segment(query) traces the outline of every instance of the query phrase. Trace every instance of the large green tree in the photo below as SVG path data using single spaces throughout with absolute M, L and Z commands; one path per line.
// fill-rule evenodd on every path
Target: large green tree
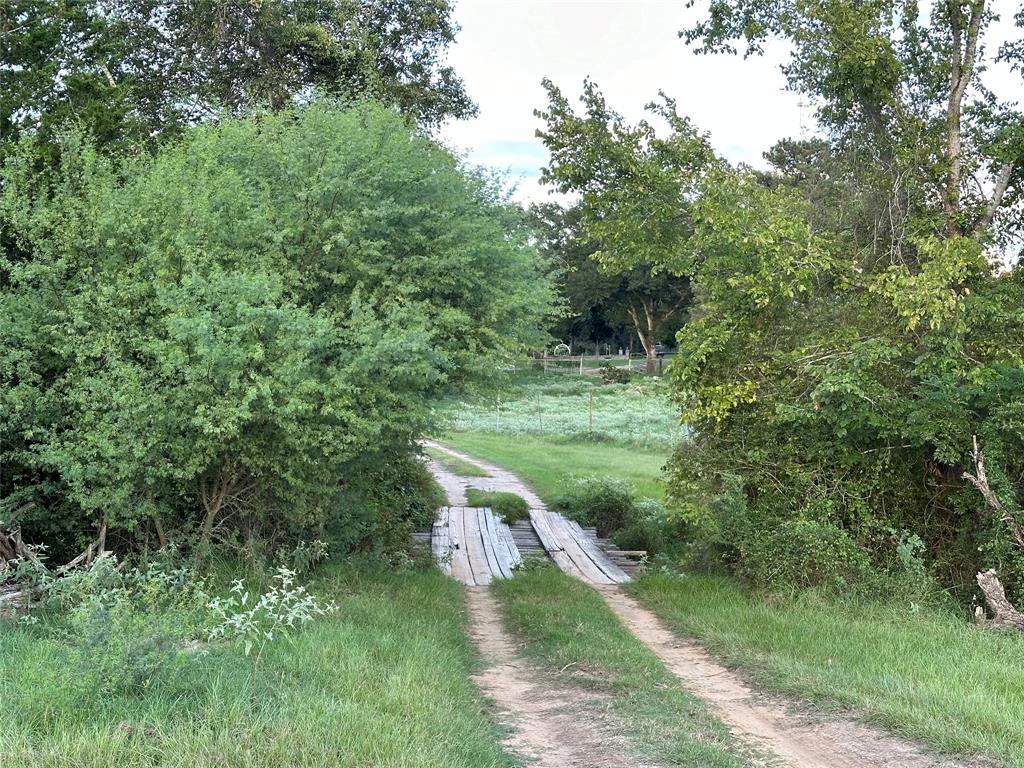
M 314 89 L 339 98 L 372 98 L 391 104 L 421 125 L 434 125 L 449 117 L 463 117 L 475 111 L 460 80 L 442 59 L 455 34 L 448 0 L 132 0 L 6 0 L 0 7 L 0 138 L 8 141 L 26 132 L 36 133 L 48 150 L 50 137 L 71 119 L 85 128 L 101 146 L 152 141 L 223 110 L 234 112 L 260 104 L 279 110 Z
M 62 137 L 60 173 L 43 189 L 33 171 L 31 145 L 5 169 L 3 209 L 20 247 L 33 251 L 33 260 L 5 262 L 11 283 L 0 293 L 0 495 L 36 505 L 22 522 L 27 534 L 64 547 L 101 527 L 131 540 L 151 530 L 177 529 L 187 544 L 209 539 L 215 530 L 271 532 L 334 522 L 352 542 L 365 533 L 342 494 L 362 477 L 411 454 L 416 439 L 432 424 L 434 400 L 488 374 L 494 355 L 508 355 L 540 342 L 552 293 L 515 211 L 508 210 L 488 183 L 464 172 L 455 158 L 412 129 L 389 107 L 370 104 L 345 110 L 319 104 L 255 120 L 240 118 L 189 129 L 181 143 L 116 164 L 75 133 Z
M 579 194 L 578 237 L 594 244 L 593 258 L 617 278 L 607 286 L 612 290 L 615 309 L 629 319 L 646 353 L 648 372 L 655 368 L 655 344 L 670 322 L 677 320 L 690 300 L 689 284 L 682 269 L 667 270 L 664 265 L 688 259 L 692 223 L 689 209 L 699 173 L 717 163 L 705 137 L 677 112 L 675 103 L 667 98 L 648 107 L 655 117 L 669 125 L 668 136 L 659 136 L 654 123 L 646 120 L 632 127 L 610 108 L 594 82 L 584 83 L 582 114 L 577 114 L 561 91 L 551 82 L 545 81 L 550 105 L 538 114 L 546 124 L 539 134 L 551 154 L 551 163 L 543 172 L 542 179 L 563 192 Z
M 581 226 L 582 212 L 579 206 L 564 207 L 556 202 L 531 206 L 529 218 L 538 240 L 538 248 L 556 272 L 560 290 L 568 304 L 568 313 L 554 330 L 558 337 L 582 338 L 598 342 L 606 341 L 614 336 L 619 344 L 630 344 L 635 337 L 646 354 L 648 372 L 653 372 L 656 364 L 656 346 L 659 342 L 670 341 L 686 319 L 691 297 L 688 278 L 663 271 L 654 274 L 655 265 L 646 262 L 627 269 L 603 267 L 595 257 L 600 248 L 588 238 Z
M 981 565 L 995 565 L 1021 585 L 1020 479 L 1024 465 L 1019 418 L 1022 405 L 1022 275 L 1012 251 L 1019 247 L 1023 157 L 1021 113 L 985 88 L 986 33 L 992 17 L 984 2 L 938 2 L 926 10 L 915 3 L 826 1 L 805 3 L 713 2 L 708 17 L 682 34 L 703 51 L 729 50 L 740 39 L 752 54 L 771 35 L 789 40 L 793 54 L 785 69 L 790 85 L 815 101 L 824 136 L 813 142 L 783 142 L 768 155 L 781 172 L 754 185 L 730 181 L 701 193 L 708 226 L 694 243 L 709 259 L 697 265 L 695 280 L 707 290 L 697 320 L 684 330 L 677 376 L 685 415 L 697 429 L 696 443 L 673 465 L 677 494 L 692 501 L 691 515 L 735 507 L 712 500 L 725 472 L 739 478 L 745 512 L 710 522 L 741 571 L 768 580 L 772 561 L 788 550 L 814 564 L 808 524 L 850 536 L 882 562 L 894 545 L 920 534 L 944 576 L 963 585 Z M 1020 70 L 1020 52 L 1011 45 L 999 52 Z M 976 435 L 988 461 L 984 484 L 978 467 L 986 457 L 974 450 Z

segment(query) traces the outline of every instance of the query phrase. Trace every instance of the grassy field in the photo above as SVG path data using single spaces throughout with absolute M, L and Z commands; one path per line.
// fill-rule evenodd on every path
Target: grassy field
M 678 631 L 696 637 L 727 663 L 739 665 L 759 683 L 773 690 L 801 696 L 827 706 L 849 707 L 901 734 L 947 752 L 990 752 L 1010 766 L 1024 766 L 1024 635 L 977 630 L 956 614 L 905 605 L 865 604 L 824 599 L 808 594 L 781 604 L 771 604 L 728 581 L 706 577 L 676 577 L 649 575 L 628 589 Z
M 616 444 L 576 440 L 571 442 L 536 436 L 522 436 L 512 439 L 502 434 L 455 432 L 443 436 L 441 440 L 447 445 L 515 472 L 527 481 L 547 504 L 564 490 L 566 477 L 589 475 L 615 477 L 627 483 L 637 496 L 661 499 L 665 494 L 661 470 L 669 456 L 665 450 L 639 448 Z
M 339 612 L 300 633 L 293 642 L 272 642 L 256 675 L 238 647 L 215 647 L 184 669 L 158 678 L 145 692 L 134 695 L 102 695 L 80 689 L 62 643 L 41 637 L 39 628 L 0 624 L 0 753 L 10 765 L 108 768 L 112 766 L 239 766 L 269 768 L 300 765 L 393 768 L 485 768 L 511 765 L 502 752 L 468 676 L 473 660 L 466 636 L 460 587 L 439 573 L 369 574 L 329 565 L 317 573 L 318 591 L 338 601 Z
M 620 622 L 591 588 L 551 567 L 532 569 L 512 579 L 495 583 L 494 589 L 509 627 L 526 642 L 525 655 L 556 673 L 569 676 L 574 683 L 610 696 L 611 712 L 623 725 L 635 750 L 645 758 L 672 765 L 726 768 L 745 764 L 733 751 L 727 730 L 696 700 L 687 694 L 661 664 Z
M 685 433 L 678 420 L 678 411 L 669 400 L 667 383 L 663 380 L 638 377 L 626 384 L 602 384 L 599 377 L 531 372 L 518 372 L 509 376 L 500 393 L 446 404 L 441 411 L 450 431 L 559 438 L 593 438 L 652 449 L 669 450 Z

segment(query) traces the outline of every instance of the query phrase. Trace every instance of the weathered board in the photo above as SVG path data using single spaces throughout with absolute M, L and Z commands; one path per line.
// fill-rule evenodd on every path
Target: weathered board
M 587 582 L 598 584 L 614 584 L 627 582 L 631 579 L 619 566 L 613 563 L 598 545 L 592 534 L 585 531 L 574 521 L 569 520 L 560 514 L 542 509 L 533 509 L 530 513 L 530 519 L 546 551 L 562 570 Z
M 486 585 L 499 578 L 511 578 L 513 570 L 521 561 L 521 557 L 507 525 L 488 508 L 454 507 L 441 507 L 432 531 L 432 551 L 444 571 L 462 583 L 471 586 Z

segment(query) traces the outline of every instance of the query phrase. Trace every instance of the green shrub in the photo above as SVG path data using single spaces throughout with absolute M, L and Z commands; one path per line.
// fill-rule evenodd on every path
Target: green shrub
M 503 519 L 506 524 L 511 525 L 529 516 L 530 507 L 526 500 L 516 494 L 508 492 L 486 491 L 469 487 L 466 492 L 467 498 L 467 506 L 474 507 L 488 507 L 497 515 Z
M 405 549 L 412 531 L 429 529 L 436 515 L 436 510 L 447 503 L 445 494 L 421 461 L 412 454 L 380 452 L 354 464 L 342 483 L 324 529 L 324 538 L 331 551 L 339 554 L 355 550 L 378 553 Z
M 779 521 L 769 528 L 759 530 L 757 535 L 745 535 L 740 543 L 740 557 L 736 565 L 739 575 L 760 586 L 807 588 L 812 587 L 841 588 L 861 581 L 871 573 L 871 564 L 867 553 L 857 545 L 845 530 L 831 522 L 798 519 Z
M 564 494 L 555 500 L 553 507 L 558 510 L 566 512 L 569 516 L 582 523 L 596 527 L 600 536 L 607 536 L 629 525 L 635 519 L 636 509 L 631 493 L 625 483 L 615 478 L 583 477 L 572 481 Z
M 625 550 L 644 550 L 651 556 L 663 554 L 678 546 L 681 541 L 679 527 L 673 524 L 663 504 L 654 499 L 641 499 L 635 503 L 635 512 L 633 520 L 613 535 L 613 540 L 618 547 Z
M 603 382 L 607 384 L 618 383 L 629 383 L 632 378 L 632 374 L 629 369 L 620 367 L 609 362 L 602 365 L 599 369 Z
M 64 627 L 57 632 L 71 648 L 75 672 L 75 685 L 84 691 L 101 693 L 118 692 L 134 693 L 145 689 L 157 675 L 184 663 L 188 654 L 188 643 L 201 632 L 208 599 L 204 582 L 185 567 L 173 567 L 159 561 L 142 568 L 119 569 L 115 557 L 105 554 L 86 568 L 50 582 L 46 592 L 48 604 L 63 611 Z
M 0 495 L 35 504 L 24 522 L 26 537 L 74 553 L 80 537 L 92 538 L 101 512 L 112 542 L 129 547 L 155 541 L 156 519 L 181 542 L 202 547 L 233 532 L 270 540 L 309 538 L 331 524 L 335 552 L 372 541 L 376 533 L 431 519 L 433 511 L 408 500 L 426 486 L 408 471 L 392 527 L 386 491 L 357 488 L 372 503 L 348 505 L 338 492 L 376 473 L 376 461 L 401 461 L 415 453 L 415 440 L 438 425 L 434 404 L 494 375 L 493 360 L 507 358 L 543 341 L 542 326 L 555 294 L 517 213 L 490 179 L 467 171 L 463 163 L 382 104 L 363 103 L 346 108 L 322 101 L 294 111 L 218 120 L 187 129 L 179 141 L 161 144 L 154 154 L 113 160 L 100 155 L 80 133 L 62 136 L 59 169 L 37 177 L 29 140 L 0 171 L 0 218 L 5 223 L 0 269 Z
M 209 640 L 237 640 L 243 642 L 245 656 L 250 656 L 254 650 L 253 662 L 254 668 L 258 665 L 266 645 L 277 637 L 287 637 L 317 618 L 337 611 L 335 603 L 322 604 L 296 581 L 296 573 L 282 565 L 277 571 L 269 587 L 261 594 L 256 594 L 240 579 L 233 582 L 229 595 L 211 600 L 208 605 L 212 615 L 207 634 Z

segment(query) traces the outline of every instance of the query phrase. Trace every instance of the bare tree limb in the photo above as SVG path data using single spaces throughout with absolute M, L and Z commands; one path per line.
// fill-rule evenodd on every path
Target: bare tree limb
M 1024 530 L 1014 515 L 1004 507 L 1001 501 L 989 485 L 983 454 L 978 443 L 977 435 L 973 435 L 972 439 L 973 443 L 972 457 L 975 465 L 975 475 L 964 471 L 962 478 L 969 481 L 982 495 L 991 508 L 999 515 L 1001 520 L 1010 528 L 1012 538 L 1019 547 L 1024 548 Z
M 1001 204 L 1009 185 L 1014 168 L 1014 163 L 1005 163 L 1001 168 L 997 177 L 995 187 L 984 214 L 975 226 L 974 235 L 978 237 L 984 234 L 992 222 Z

